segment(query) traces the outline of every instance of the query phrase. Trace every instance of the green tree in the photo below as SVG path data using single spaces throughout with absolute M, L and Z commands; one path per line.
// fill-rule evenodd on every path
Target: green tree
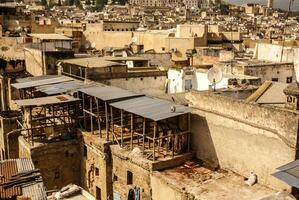
M 96 0 L 96 4 L 95 2 L 96 5 L 95 6 L 97 11 L 101 11 L 104 7 L 107 2 L 107 0 Z

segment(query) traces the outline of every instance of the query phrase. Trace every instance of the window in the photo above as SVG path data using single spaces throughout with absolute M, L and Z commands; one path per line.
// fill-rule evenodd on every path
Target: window
M 113 174 L 113 181 L 118 181 L 118 176 L 115 174 Z
M 278 82 L 278 78 L 272 78 L 273 83 L 274 82 Z
M 127 185 L 129 185 L 133 184 L 133 173 L 131 171 L 127 171 Z
M 96 167 L 95 170 L 95 175 L 98 176 L 99 176 L 99 168 Z
M 88 156 L 87 155 L 87 148 L 85 144 L 84 146 L 84 157 Z
M 186 80 L 185 81 L 185 90 L 191 90 L 192 88 L 192 80 L 190 79 Z
M 162 47 L 162 51 L 165 51 L 165 47 Z
M 292 83 L 292 77 L 287 77 L 286 82 L 287 83 Z

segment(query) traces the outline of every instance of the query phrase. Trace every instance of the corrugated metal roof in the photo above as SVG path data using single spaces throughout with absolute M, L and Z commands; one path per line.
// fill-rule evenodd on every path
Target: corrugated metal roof
M 18 171 L 17 166 L 17 162 L 16 164 L 15 160 L 5 160 L 0 162 L 0 176 L 1 176 L 0 180 L 0 184 L 7 182 L 11 177 L 13 175 L 17 173 Z M 0 199 L 9 199 L 22 194 L 21 188 L 15 186 L 4 189 L 3 186 L 0 186 Z
M 10 199 L 14 197 L 19 196 L 29 197 L 33 200 L 46 200 L 47 198 L 46 192 L 41 176 L 39 182 L 34 181 L 30 182 L 27 183 L 29 184 L 21 184 L 21 185 L 17 183 L 11 187 L 9 187 L 5 189 L 1 186 L 0 187 L 0 199 Z M 12 176 L 17 174 L 20 173 L 29 172 L 35 169 L 35 168 L 31 159 L 27 159 L 23 158 L 25 159 L 13 159 L 5 160 L 0 162 L 0 176 L 2 176 L 1 180 L 0 178 L 0 184 L 5 183 L 9 181 Z
M 51 96 L 36 98 L 31 99 L 15 100 L 15 102 L 18 106 L 22 107 L 35 106 L 39 106 L 55 104 L 66 103 L 77 101 L 81 100 L 78 98 L 73 97 L 69 95 L 57 95 L 55 96 Z
M 29 36 L 40 39 L 41 40 L 73 40 L 70 38 L 60 34 L 50 33 L 42 33 L 40 34 L 29 34 Z
M 92 87 L 78 89 L 78 91 L 82 92 L 90 96 L 93 96 L 98 98 L 104 101 L 110 101 L 124 99 L 143 96 L 145 95 L 136 93 L 130 91 L 115 87 L 109 86 L 94 86 Z
M 62 64 L 63 63 L 68 64 L 75 65 L 88 68 L 100 68 L 114 66 L 125 66 L 127 65 L 122 63 L 110 61 L 105 59 L 106 58 L 100 57 L 89 57 L 87 58 L 80 58 L 68 59 L 60 60 Z
M 169 102 L 164 100 L 149 97 L 143 96 L 145 97 L 140 97 L 112 103 L 110 105 L 119 109 L 125 110 L 126 111 L 152 120 L 157 121 L 188 113 L 192 110 L 191 109 L 187 107 Z M 172 112 L 170 108 L 175 107 L 175 112 Z
M 60 77 L 49 78 L 41 79 L 43 78 L 39 77 L 40 79 L 29 81 L 21 82 L 12 84 L 12 86 L 16 88 L 17 89 L 22 89 L 35 87 L 43 85 L 46 85 L 58 83 L 70 81 L 74 80 L 75 79 L 65 76 L 58 76 Z
M 280 171 L 278 171 L 272 174 L 275 177 L 281 180 L 294 187 L 299 188 L 299 160 L 297 160 L 292 162 L 291 162 L 276 169 Z
M 54 84 L 49 85 L 45 85 L 37 87 L 36 86 L 36 90 L 40 91 L 48 95 L 60 94 L 72 91 L 77 91 L 77 89 L 89 87 L 94 86 L 92 85 L 84 84 L 84 82 L 83 81 L 79 81 L 75 80 L 77 81 L 71 81 Z
M 21 83 L 33 81 L 42 80 L 54 78 L 61 77 L 58 75 L 40 75 L 42 76 L 37 76 L 22 78 L 16 79 L 17 84 L 18 83 Z

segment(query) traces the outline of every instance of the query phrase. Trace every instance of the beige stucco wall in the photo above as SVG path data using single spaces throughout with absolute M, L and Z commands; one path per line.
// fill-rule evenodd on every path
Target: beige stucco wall
M 259 183 L 275 189 L 289 189 L 289 186 L 273 177 L 272 175 L 276 168 L 296 159 L 296 144 L 298 128 L 298 113 L 286 110 L 245 103 L 243 101 L 217 95 L 212 95 L 206 92 L 193 92 L 186 94 L 186 98 L 190 101 L 190 106 L 193 107 L 193 114 L 191 122 L 192 140 L 192 146 L 195 151 L 198 158 L 206 160 L 225 169 L 228 169 L 247 177 L 251 171 L 257 174 Z

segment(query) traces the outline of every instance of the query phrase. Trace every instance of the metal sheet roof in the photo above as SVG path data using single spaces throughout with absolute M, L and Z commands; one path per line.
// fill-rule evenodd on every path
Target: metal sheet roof
M 278 168 L 276 169 L 280 171 L 278 171 L 272 174 L 275 177 L 281 180 L 294 187 L 299 188 L 299 160 L 296 160 Z
M 11 187 L 9 187 L 5 189 L 1 186 L 0 187 L 0 199 L 10 199 L 17 196 L 21 196 L 28 197 L 33 200 L 46 200 L 47 198 L 46 191 L 43 183 L 41 177 L 40 178 L 40 182 L 31 182 L 27 184 L 19 185 L 17 183 Z M 28 172 L 34 170 L 35 168 L 31 159 L 26 159 L 22 158 L 24 159 L 13 159 L 5 160 L 0 162 L 0 173 L 3 177 L 0 179 L 0 183 L 5 183 L 9 181 L 12 176 L 17 174 L 20 173 Z
M 94 86 L 92 87 L 78 89 L 78 91 L 82 92 L 90 96 L 93 96 L 98 98 L 104 101 L 110 101 L 124 99 L 143 96 L 145 95 L 136 93 L 130 91 L 115 87 L 109 86 Z
M 59 76 L 57 77 L 42 79 L 43 78 L 30 81 L 21 82 L 12 84 L 12 86 L 16 88 L 17 89 L 22 89 L 35 87 L 43 85 L 53 84 L 58 83 L 70 81 L 74 80 L 75 79 L 65 76 Z
M 88 68 L 102 68 L 116 66 L 125 66 L 127 65 L 122 63 L 116 62 L 115 62 L 107 60 L 103 57 L 90 57 L 86 58 L 82 58 L 64 59 L 59 61 L 62 63 L 68 64 L 75 65 Z
M 140 97 L 112 103 L 110 105 L 119 109 L 125 110 L 126 111 L 152 120 L 157 121 L 177 116 L 188 113 L 192 110 L 191 109 L 187 107 L 180 105 L 164 100 L 149 97 L 143 96 L 145 97 Z M 172 112 L 170 108 L 175 107 L 176 112 Z
M 92 85 L 83 84 L 85 83 L 83 81 L 79 81 L 75 80 L 77 81 L 71 81 L 54 84 L 49 85 L 45 85 L 37 87 L 36 86 L 36 90 L 40 91 L 48 95 L 60 94 L 72 91 L 77 91 L 77 89 L 88 87 L 91 87 Z
M 50 33 L 42 33 L 40 34 L 29 34 L 29 36 L 40 39 L 41 40 L 71 40 L 73 39 L 60 34 Z
M 61 77 L 58 75 L 40 75 L 42 76 L 37 76 L 22 78 L 16 79 L 17 84 L 18 83 L 21 83 L 33 81 L 42 80 L 54 78 Z
M 58 95 L 56 96 L 51 96 L 36 98 L 31 99 L 15 100 L 15 102 L 18 106 L 22 107 L 37 106 L 49 105 L 54 104 L 67 103 L 81 100 L 78 98 L 73 97 L 69 95 Z

